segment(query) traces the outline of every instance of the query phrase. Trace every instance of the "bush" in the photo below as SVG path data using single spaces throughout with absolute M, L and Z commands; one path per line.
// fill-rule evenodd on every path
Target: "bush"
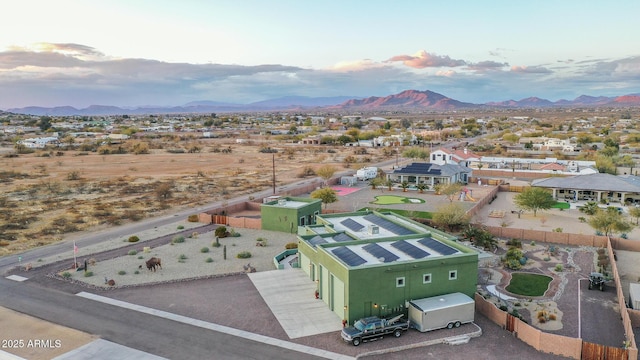
M 209 248 L 208 247 L 204 247 L 200 249 L 200 252 L 203 253 L 207 253 L 209 252 Z
M 252 254 L 249 252 L 247 251 L 243 251 L 239 253 L 235 256 L 239 259 L 242 259 L 251 258 Z
M 144 259 L 144 256 L 140 255 L 139 257 L 138 255 L 138 259 Z
M 137 242 L 141 239 L 137 236 L 135 235 L 128 237 L 128 242 L 135 243 L 133 242 Z
M 138 250 L 133 249 L 132 251 L 131 249 L 128 253 L 128 255 L 135 256 L 133 255 L 137 255 L 138 252 L 136 251 Z
M 71 278 L 72 274 L 69 272 L 63 272 L 62 275 L 62 277 L 66 279 Z
M 123 270 L 119 270 L 121 271 L 118 271 L 118 275 L 125 275 L 126 273 L 127 272 Z
M 228 232 L 228 236 L 235 237 L 240 237 L 241 235 L 241 234 L 232 229 L 231 229 L 229 233 Z
M 219 242 L 213 241 L 215 242 L 212 242 L 211 246 L 214 247 L 219 247 L 221 246 Z
M 296 249 L 298 248 L 298 244 L 294 242 L 290 242 L 285 245 L 285 249 Z
M 185 241 L 185 240 L 184 236 L 176 236 L 172 238 L 171 243 L 184 243 Z
M 197 214 L 193 214 L 188 216 L 188 222 L 198 222 L 199 220 L 199 216 Z
M 229 234 L 226 227 L 224 226 L 220 226 L 216 228 L 214 233 L 216 237 L 223 238 L 228 236 Z
M 178 259 L 181 260 L 186 260 L 188 257 L 184 254 L 182 254 L 178 256 Z
M 562 233 L 563 232 L 563 228 L 558 227 L 558 228 L 553 229 L 553 233 L 554 232 Z
M 554 270 L 557 272 L 562 272 L 563 270 L 563 268 L 562 264 L 558 264 L 556 265 Z
M 206 263 L 210 263 L 214 261 L 213 260 L 211 257 L 208 257 L 205 261 Z
M 136 274 L 140 274 L 141 273 L 137 270 L 135 270 L 134 273 L 134 274 L 138 275 Z
M 536 245 L 535 241 L 531 241 L 530 245 L 533 246 L 535 246 Z
M 183 225 L 179 225 L 178 224 L 177 229 L 180 230 L 184 229 L 184 226 Z
M 84 273 L 84 277 L 90 277 L 94 275 L 92 271 L 88 271 Z

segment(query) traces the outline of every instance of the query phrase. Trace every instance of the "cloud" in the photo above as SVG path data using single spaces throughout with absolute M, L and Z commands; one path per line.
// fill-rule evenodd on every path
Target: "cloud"
M 507 63 L 501 63 L 493 61 L 482 61 L 468 65 L 467 69 L 476 71 L 481 72 L 493 70 L 503 70 L 501 69 L 510 65 Z
M 512 66 L 511 68 L 511 72 L 515 73 L 530 74 L 548 74 L 552 73 L 552 71 L 544 67 L 540 66 Z
M 434 54 L 427 53 L 425 50 L 421 50 L 414 55 L 400 55 L 394 56 L 387 60 L 387 62 L 401 62 L 405 65 L 414 68 L 423 69 L 421 68 L 440 67 L 457 67 L 466 65 L 468 63 L 463 60 L 458 60 L 452 59 L 448 56 L 441 56 Z

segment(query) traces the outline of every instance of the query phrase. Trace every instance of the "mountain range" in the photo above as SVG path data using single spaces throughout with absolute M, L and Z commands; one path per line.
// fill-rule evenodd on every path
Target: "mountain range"
M 561 107 L 633 107 L 640 106 L 640 94 L 632 94 L 614 97 L 581 95 L 573 100 L 559 100 L 554 102 L 536 97 L 531 97 L 519 100 L 511 100 L 481 104 L 462 102 L 432 91 L 408 90 L 384 97 L 372 97 L 362 98 L 345 96 L 333 97 L 313 97 L 291 96 L 272 99 L 246 104 L 239 104 L 210 101 L 195 101 L 179 106 L 170 107 L 156 106 L 144 106 L 132 108 L 124 108 L 115 106 L 93 105 L 82 109 L 78 109 L 70 106 L 50 107 L 39 107 L 33 106 L 6 110 L 7 112 L 42 116 L 99 115 L 119 115 L 189 113 L 242 112 L 281 111 L 310 110 L 309 109 L 333 111 L 355 110 L 359 111 L 390 110 L 421 111 L 419 110 L 446 111 L 459 109 L 490 108 L 538 108 Z

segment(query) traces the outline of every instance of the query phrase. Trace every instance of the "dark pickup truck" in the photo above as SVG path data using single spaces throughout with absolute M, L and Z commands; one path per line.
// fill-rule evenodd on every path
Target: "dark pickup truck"
M 346 327 L 342 329 L 341 335 L 344 341 L 357 346 L 362 342 L 376 340 L 388 334 L 392 334 L 396 337 L 400 337 L 404 331 L 409 329 L 410 322 L 400 320 L 404 315 L 399 315 L 389 319 L 385 319 L 377 317 L 366 317 L 355 322 L 354 326 L 350 327 Z

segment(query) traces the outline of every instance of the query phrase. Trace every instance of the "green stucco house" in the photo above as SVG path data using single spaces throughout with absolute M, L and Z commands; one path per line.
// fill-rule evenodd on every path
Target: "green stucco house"
M 478 252 L 458 243 L 455 237 L 393 213 L 381 213 L 373 211 L 321 215 L 316 217 L 316 224 L 299 229 L 298 246 L 300 266 L 317 285 L 318 295 L 335 313 L 350 324 L 364 316 L 383 316 L 405 312 L 411 300 L 461 291 L 472 298 L 476 290 L 478 271 Z
M 316 216 L 320 214 L 322 202 L 320 199 L 289 197 L 282 197 L 265 203 L 261 205 L 261 229 L 291 233 L 297 233 L 299 226 L 312 225 L 316 223 Z

